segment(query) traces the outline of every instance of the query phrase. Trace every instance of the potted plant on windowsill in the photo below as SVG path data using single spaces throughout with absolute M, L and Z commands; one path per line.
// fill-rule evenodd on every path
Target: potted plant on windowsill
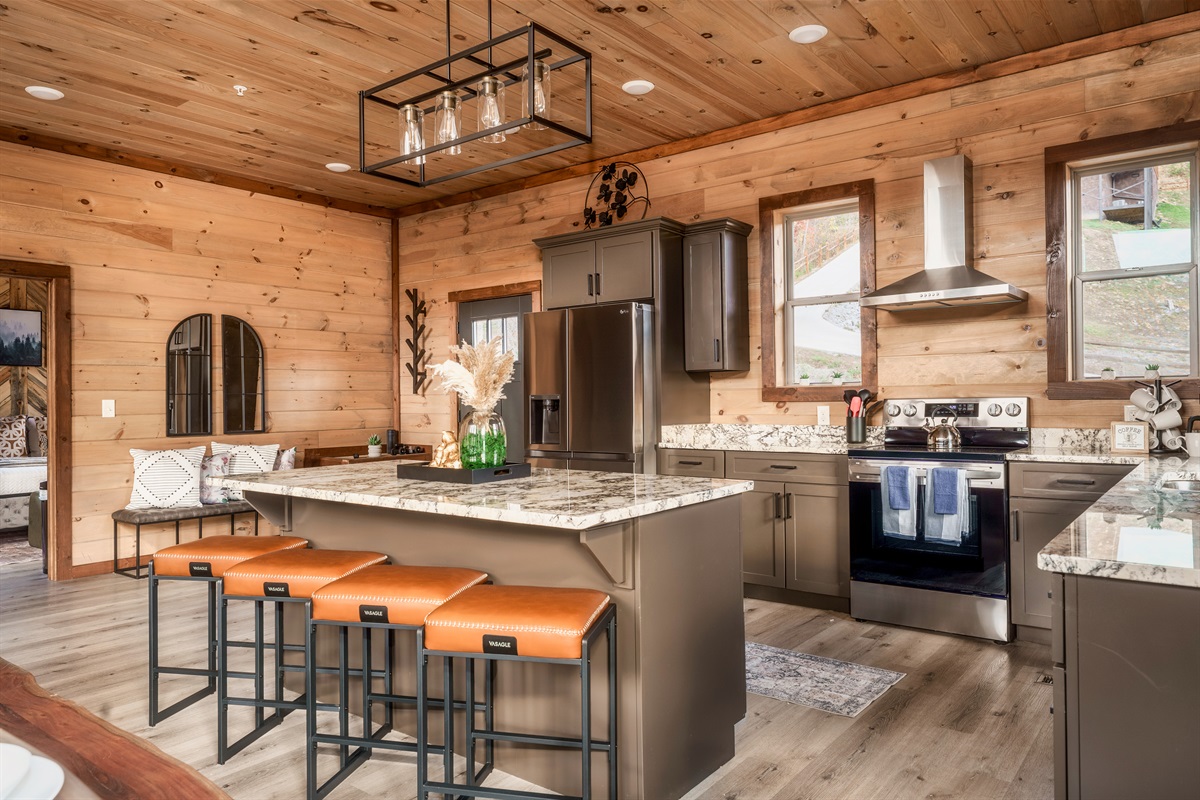
M 1145 365 L 1144 378 L 1147 380 L 1154 380 L 1159 378 L 1159 372 L 1160 366 L 1156 363 L 1149 363 Z
M 380 437 L 377 435 L 372 435 L 367 441 L 369 457 L 378 457 L 382 455 L 382 443 Z
M 831 381 L 833 386 L 839 386 L 843 384 L 843 373 L 838 371 L 834 371 L 831 376 Z
M 1101 379 L 1106 380 L 1114 380 L 1116 376 L 1114 368 L 1105 366 L 1100 372 Z
M 802 372 L 799 376 L 799 384 L 803 386 L 808 386 L 811 384 L 811 380 L 810 375 L 806 372 Z

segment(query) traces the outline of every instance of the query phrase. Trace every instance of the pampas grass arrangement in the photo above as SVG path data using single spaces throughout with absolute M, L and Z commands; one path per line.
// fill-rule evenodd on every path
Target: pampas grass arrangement
M 478 413 L 491 413 L 504 396 L 503 388 L 512 376 L 515 357 L 512 352 L 502 352 L 502 338 L 498 336 L 479 346 L 471 346 L 464 341 L 462 345 L 449 347 L 452 355 L 457 357 L 458 361 L 448 360 L 440 364 L 431 366 L 430 369 L 441 381 L 443 391 L 455 391 L 463 403 Z

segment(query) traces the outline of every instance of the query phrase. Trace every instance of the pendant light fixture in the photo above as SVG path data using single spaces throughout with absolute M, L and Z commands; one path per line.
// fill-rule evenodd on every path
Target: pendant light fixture
M 427 186 L 591 142 L 591 54 L 536 23 L 492 37 L 492 3 L 488 2 L 488 40 L 458 52 L 451 52 L 450 0 L 446 4 L 446 57 L 359 93 L 360 171 L 415 186 Z M 551 76 L 557 72 L 568 92 L 556 102 L 554 118 L 549 118 L 552 103 Z M 520 92 L 521 104 L 514 117 L 505 104 L 506 89 Z M 400 125 L 394 137 L 379 137 L 380 125 Z M 433 126 L 427 140 L 424 128 L 425 115 L 432 115 Z M 391 124 L 377 115 L 378 108 L 391 109 Z M 389 140 L 398 143 L 394 151 L 375 142 Z M 470 128 L 474 116 L 473 131 L 464 130 L 464 111 Z

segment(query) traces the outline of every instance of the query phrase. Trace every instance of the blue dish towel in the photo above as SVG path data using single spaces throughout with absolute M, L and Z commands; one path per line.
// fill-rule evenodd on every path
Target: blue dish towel
M 910 540 L 916 539 L 917 524 L 916 509 L 912 499 L 916 491 L 916 473 L 907 467 L 888 466 L 881 471 L 881 487 L 883 498 L 881 513 L 881 524 L 883 535 Z M 906 506 L 902 509 L 894 507 L 892 498 L 894 493 L 898 500 Z
M 952 468 L 932 468 L 926 487 L 924 526 L 924 539 L 960 546 L 969 524 L 969 497 L 965 470 Z M 950 512 L 941 512 L 940 508 L 950 508 Z M 943 497 L 939 505 L 939 493 Z
M 885 466 L 883 475 L 886 479 L 888 503 L 889 507 L 894 510 L 909 510 L 911 506 L 911 494 L 909 484 L 910 468 L 901 466 Z

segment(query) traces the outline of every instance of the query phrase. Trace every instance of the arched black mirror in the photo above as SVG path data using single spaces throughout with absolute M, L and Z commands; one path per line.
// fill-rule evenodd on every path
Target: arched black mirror
M 235 317 L 222 315 L 222 353 L 224 408 L 224 432 L 228 434 L 265 432 L 265 364 L 263 347 L 260 338 L 249 324 Z
M 167 368 L 167 436 L 208 435 L 212 433 L 212 410 L 211 395 L 212 371 L 211 348 L 211 314 L 197 314 L 183 320 L 173 330 L 168 340 L 166 360 Z

